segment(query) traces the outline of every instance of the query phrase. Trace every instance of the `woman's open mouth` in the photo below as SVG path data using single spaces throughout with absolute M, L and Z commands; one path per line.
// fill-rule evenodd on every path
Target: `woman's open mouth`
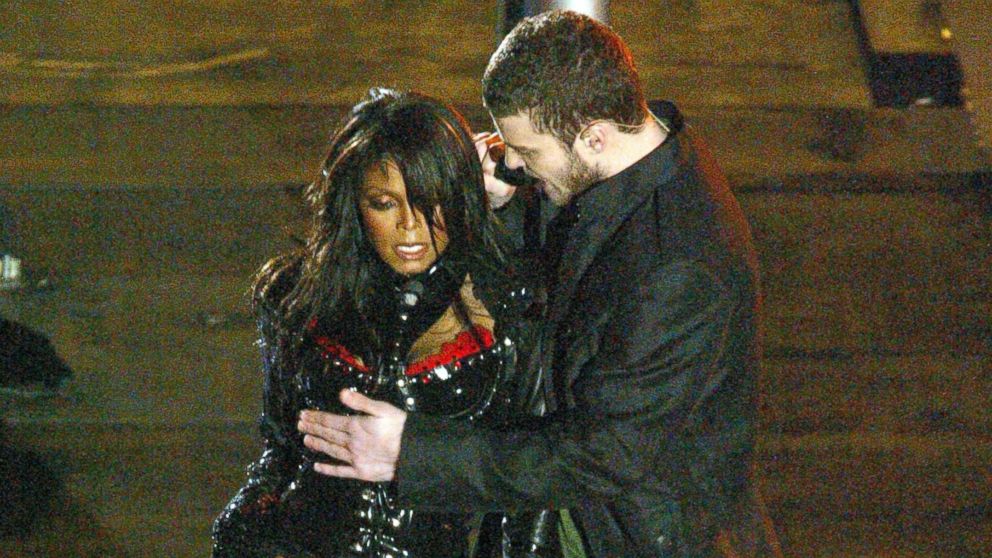
M 411 261 L 421 259 L 428 253 L 429 247 L 426 243 L 417 243 L 415 244 L 399 244 L 394 246 L 394 251 L 400 259 Z

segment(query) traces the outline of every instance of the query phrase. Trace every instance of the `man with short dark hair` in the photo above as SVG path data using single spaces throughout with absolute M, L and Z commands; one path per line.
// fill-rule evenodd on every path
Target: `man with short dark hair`
M 492 58 L 483 80 L 484 98 L 505 147 L 506 164 L 543 181 L 539 187 L 561 209 L 547 226 L 543 257 L 547 293 L 539 356 L 551 413 L 533 427 L 498 432 L 403 411 L 351 392 L 342 392 L 342 401 L 365 415 L 345 417 L 307 411 L 300 417 L 306 445 L 342 462 L 314 466 L 320 473 L 376 481 L 395 481 L 401 505 L 467 510 L 568 508 L 581 535 L 586 556 L 780 556 L 775 536 L 762 509 L 753 470 L 759 359 L 759 296 L 755 255 L 746 221 L 715 162 L 670 103 L 646 104 L 629 50 L 607 26 L 572 12 L 552 12 L 525 19 L 508 35 Z M 493 177 L 495 136 L 479 138 L 478 146 L 492 199 L 509 202 L 503 211 L 517 210 L 513 187 Z

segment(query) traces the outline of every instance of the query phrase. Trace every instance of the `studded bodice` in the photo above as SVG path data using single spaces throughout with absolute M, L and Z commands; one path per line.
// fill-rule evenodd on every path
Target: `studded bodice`
M 359 349 L 339 342 L 361 324 L 347 324 L 345 330 L 313 321 L 291 336 L 275 328 L 267 305 L 260 314 L 260 344 L 265 372 L 265 393 L 261 429 L 265 445 L 262 456 L 249 467 L 247 481 L 216 521 L 214 527 L 214 557 L 288 557 L 373 558 L 466 557 L 474 518 L 461 514 L 412 511 L 396 508 L 392 485 L 327 477 L 314 472 L 312 463 L 330 459 L 307 450 L 295 425 L 302 409 L 318 409 L 343 414 L 349 412 L 337 399 L 341 389 L 351 389 L 413 412 L 478 422 L 494 428 L 535 413 L 536 376 L 522 373 L 520 346 L 532 347 L 534 330 L 522 316 L 531 297 L 528 289 L 509 290 L 503 282 L 477 281 L 475 291 L 496 322 L 493 331 L 478 327 L 463 332 L 429 357 L 406 362 L 412 340 L 423 330 L 424 316 L 409 311 L 405 292 L 394 309 L 384 308 L 388 320 L 378 326 L 384 345 L 381 350 Z M 429 302 L 432 285 L 428 283 L 422 300 Z M 278 292 L 286 293 L 292 282 L 291 275 Z M 421 324 L 407 329 L 389 324 Z
M 471 330 L 464 331 L 452 341 L 444 344 L 437 353 L 396 369 L 383 362 L 374 369 L 329 337 L 316 333 L 311 336 L 315 354 L 320 354 L 322 366 L 303 367 L 293 380 L 306 407 L 339 412 L 347 411 L 337 403 L 337 395 L 341 389 L 350 389 L 393 404 L 410 412 L 423 412 L 437 416 L 479 418 L 491 404 L 499 384 L 503 357 L 513 354 L 514 345 L 511 339 L 505 337 L 497 342 L 490 331 L 480 326 L 476 326 Z
M 298 370 L 290 380 L 291 398 L 301 408 L 314 408 L 337 413 L 349 412 L 337 400 L 341 389 L 350 389 L 393 404 L 408 411 L 475 421 L 486 421 L 505 414 L 498 409 L 508 404 L 508 396 L 502 388 L 504 370 L 515 361 L 515 344 L 509 337 L 495 338 L 490 331 L 478 326 L 471 330 L 463 332 L 433 355 L 399 368 L 379 357 L 361 359 L 315 327 L 310 331 Z M 321 555 L 360 557 L 462 556 L 467 551 L 469 517 L 454 514 L 424 514 L 395 508 L 389 483 L 361 483 L 321 477 L 312 471 L 313 458 L 324 459 L 300 448 L 303 456 L 296 478 L 282 494 L 283 506 L 326 526 L 328 515 L 337 518 L 335 536 L 320 542 Z

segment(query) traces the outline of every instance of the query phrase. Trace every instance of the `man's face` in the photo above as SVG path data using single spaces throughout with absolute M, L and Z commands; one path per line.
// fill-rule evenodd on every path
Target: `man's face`
M 535 131 L 528 116 L 522 112 L 508 117 L 495 119 L 497 129 L 504 142 L 506 149 L 506 166 L 512 169 L 522 169 L 528 174 L 542 181 L 539 186 L 556 206 L 564 206 L 573 197 L 601 179 L 600 174 L 577 155 L 572 147 L 565 147 L 559 140 L 549 133 L 539 133 Z

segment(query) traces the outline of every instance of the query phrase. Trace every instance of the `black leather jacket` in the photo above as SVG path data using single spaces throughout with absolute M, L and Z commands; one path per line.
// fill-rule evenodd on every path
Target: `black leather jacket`
M 468 512 L 529 502 L 538 506 L 567 507 L 582 537 L 586 557 L 781 557 L 776 538 L 763 507 L 753 469 L 760 356 L 760 293 L 756 259 L 747 222 L 726 181 L 702 140 L 687 128 L 679 131 L 677 110 L 670 104 L 651 104 L 652 111 L 673 130 L 664 143 L 633 165 L 576 196 L 545 229 L 545 246 L 560 246 L 541 329 L 541 369 L 547 372 L 551 414 L 530 431 L 496 432 L 425 415 L 411 415 L 405 424 L 397 474 L 397 500 L 405 505 L 445 502 L 444 510 Z
M 461 335 L 464 346 L 422 366 L 420 374 L 390 366 L 382 354 L 353 355 L 315 322 L 293 337 L 277 334 L 269 304 L 260 304 L 259 339 L 265 373 L 263 414 L 260 422 L 264 446 L 261 457 L 248 467 L 247 481 L 213 524 L 214 557 L 326 556 L 331 557 L 430 557 L 557 556 L 556 515 L 551 512 L 524 512 L 506 515 L 421 512 L 396 508 L 391 483 L 368 483 L 320 476 L 312 470 L 314 456 L 304 445 L 295 427 L 299 410 L 313 408 L 344 413 L 336 395 L 343 387 L 357 390 L 414 412 L 469 421 L 497 430 L 543 410 L 538 379 L 523 374 L 523 350 L 534 333 L 522 316 L 530 301 L 528 289 L 487 284 L 484 274 L 473 274 L 476 294 L 496 320 L 495 331 Z M 285 268 L 266 296 L 277 301 L 295 282 L 293 266 Z

